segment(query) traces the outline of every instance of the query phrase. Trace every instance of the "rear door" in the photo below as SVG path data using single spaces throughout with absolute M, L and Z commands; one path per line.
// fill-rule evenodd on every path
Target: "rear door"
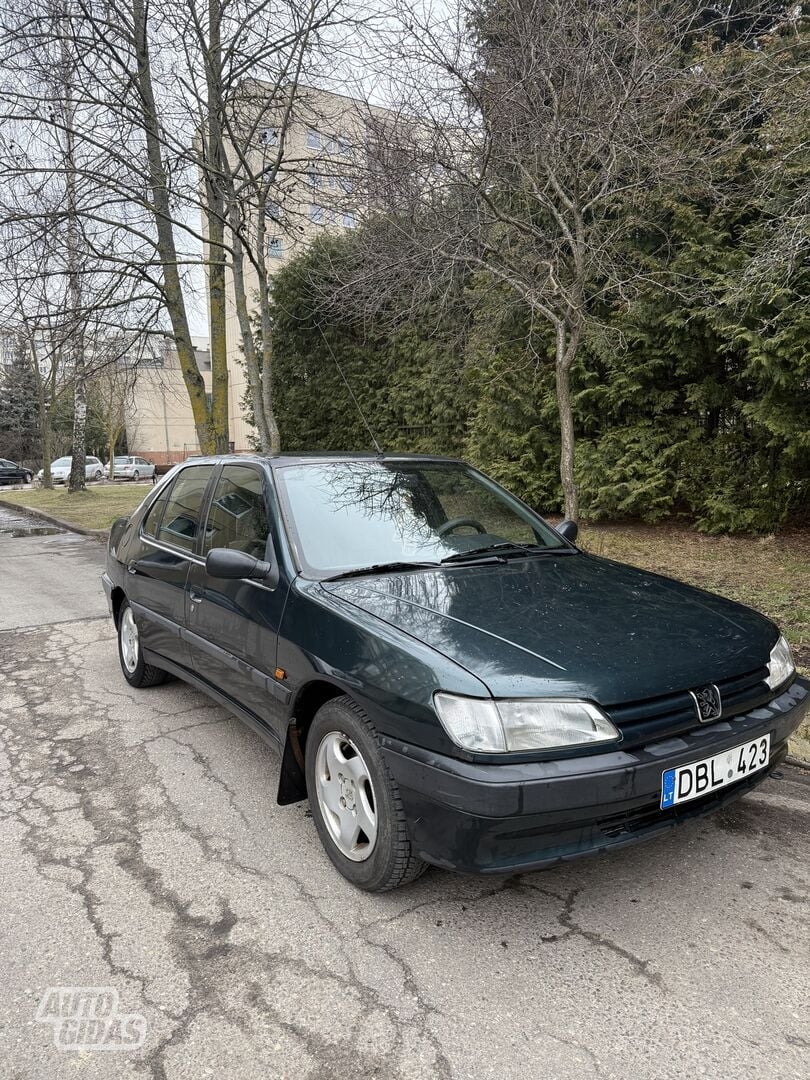
M 129 552 L 127 590 L 144 647 L 185 667 L 191 666 L 187 644 L 180 636 L 185 623 L 185 591 L 189 568 L 202 562 L 197 548 L 207 488 L 216 466 L 209 464 L 184 467 L 162 492 L 150 509 L 142 524 L 139 536 Z
M 288 698 L 288 690 L 275 677 L 278 632 L 288 585 L 283 577 L 275 588 L 248 579 L 228 580 L 208 576 L 203 565 L 195 562 L 189 569 L 187 596 L 187 634 L 191 649 L 193 665 L 198 674 L 280 733 L 284 726 L 283 706 Z M 278 562 L 277 542 L 268 501 L 270 478 L 259 464 L 225 464 L 215 482 L 202 541 L 202 555 L 216 547 L 238 549 L 263 560 L 270 552 Z
M 18 477 L 18 470 L 15 464 L 8 460 L 4 459 L 0 459 L 0 483 L 6 483 L 11 482 Z

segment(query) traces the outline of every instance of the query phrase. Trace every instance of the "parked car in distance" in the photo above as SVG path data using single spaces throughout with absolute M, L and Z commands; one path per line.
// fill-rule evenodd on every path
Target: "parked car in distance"
M 415 879 L 428 863 L 462 872 L 517 873 L 648 838 L 751 792 L 787 754 L 788 739 L 808 711 L 810 683 L 797 677 L 789 646 L 772 621 L 749 608 L 673 580 L 590 554 L 576 546 L 577 525 L 565 521 L 556 529 L 485 475 L 459 461 L 419 456 L 280 455 L 271 457 L 198 458 L 175 467 L 130 516 L 113 523 L 103 581 L 117 630 L 121 669 L 128 684 L 145 688 L 177 675 L 227 707 L 282 752 L 278 803 L 309 798 L 314 823 L 330 860 L 349 881 L 366 890 L 383 891 Z
M 64 483 L 68 480 L 71 469 L 72 458 L 68 456 L 57 459 L 51 463 L 51 476 L 54 483 Z M 85 473 L 86 480 L 100 481 L 104 475 L 104 466 L 98 457 L 88 455 L 86 458 Z M 40 470 L 37 474 L 37 479 L 42 480 L 44 476 L 44 470 Z
M 113 463 L 113 479 L 131 479 L 135 481 L 142 479 L 152 479 L 155 474 L 155 465 L 143 458 L 135 456 L 116 456 Z M 109 476 L 109 466 L 106 465 L 107 472 Z
M 30 484 L 33 478 L 32 471 L 9 460 L 0 458 L 0 485 L 4 485 L 22 483 Z

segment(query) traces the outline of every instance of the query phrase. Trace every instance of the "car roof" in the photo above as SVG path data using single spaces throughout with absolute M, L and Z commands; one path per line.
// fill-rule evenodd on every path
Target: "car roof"
M 389 462 L 462 463 L 460 459 L 438 455 L 414 454 L 403 453 L 381 454 L 370 452 L 324 452 L 313 451 L 309 452 L 267 454 L 233 454 L 189 457 L 182 464 L 238 463 L 249 461 L 266 463 L 275 469 L 292 465 L 339 462 Z

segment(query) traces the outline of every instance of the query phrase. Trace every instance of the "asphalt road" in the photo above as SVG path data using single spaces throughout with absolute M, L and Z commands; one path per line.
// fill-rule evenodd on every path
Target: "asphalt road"
M 103 546 L 71 535 L 11 535 L 28 523 L 0 509 L 0 1075 L 7 1080 L 122 1077 L 323 1080 L 358 1078 L 389 1080 L 550 1080 L 682 1078 L 804 1080 L 810 1075 L 808 865 L 809 774 L 788 767 L 733 808 L 648 844 L 514 880 L 481 880 L 432 871 L 411 888 L 380 897 L 360 894 L 338 877 L 322 853 L 305 804 L 280 809 L 274 799 L 277 764 L 273 754 L 238 721 L 180 682 L 145 691 L 130 690 L 119 673 L 114 635 L 100 586 Z M 111 988 L 132 1030 L 146 1038 L 138 1047 L 73 1048 L 69 1028 L 37 1019 L 38 1007 L 53 1017 L 51 987 Z

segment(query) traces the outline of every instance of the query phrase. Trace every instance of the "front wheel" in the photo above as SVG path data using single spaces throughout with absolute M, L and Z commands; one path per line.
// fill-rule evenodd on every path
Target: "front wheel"
M 25 473 L 24 476 L 24 483 L 29 484 L 33 483 L 32 482 L 33 476 L 29 473 Z
M 133 687 L 144 688 L 162 684 L 168 677 L 168 673 L 144 661 L 139 632 L 132 610 L 128 602 L 124 601 L 119 613 L 118 626 L 118 647 L 120 664 L 126 681 Z
M 133 481 L 138 482 L 140 478 L 140 473 L 136 469 L 133 474 Z
M 94 475 L 94 479 L 98 482 L 102 480 L 103 474 L 99 469 Z
M 362 710 L 347 698 L 338 698 L 326 703 L 316 714 L 307 736 L 305 766 L 307 789 L 313 818 L 321 841 L 331 861 L 343 876 L 357 887 L 372 892 L 388 891 L 413 881 L 425 871 L 427 865 L 413 853 L 398 787 L 383 758 L 375 730 Z

